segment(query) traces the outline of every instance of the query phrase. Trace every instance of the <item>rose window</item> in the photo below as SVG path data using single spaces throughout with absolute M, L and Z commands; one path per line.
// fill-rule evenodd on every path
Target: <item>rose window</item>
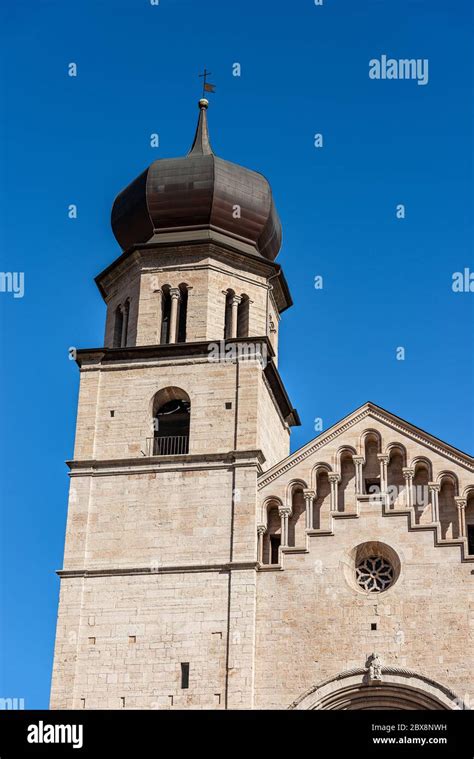
M 361 560 L 356 567 L 356 579 L 359 586 L 364 590 L 368 592 L 382 592 L 392 585 L 394 578 L 394 571 L 390 562 L 380 556 L 370 556 Z

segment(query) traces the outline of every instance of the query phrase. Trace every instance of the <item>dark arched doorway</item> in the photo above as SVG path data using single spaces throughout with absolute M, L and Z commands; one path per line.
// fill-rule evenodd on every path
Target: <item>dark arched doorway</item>
M 458 710 L 467 708 L 454 692 L 427 677 L 420 675 L 409 670 L 395 668 L 383 668 L 380 681 L 369 681 L 367 669 L 350 670 L 311 688 L 290 705 L 289 709 L 320 710 Z

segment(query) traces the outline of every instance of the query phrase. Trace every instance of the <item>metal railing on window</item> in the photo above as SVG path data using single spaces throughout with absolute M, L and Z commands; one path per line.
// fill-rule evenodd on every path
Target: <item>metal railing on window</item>
M 149 456 L 172 455 L 187 454 L 189 451 L 189 436 L 166 436 L 162 437 L 147 438 L 147 452 Z

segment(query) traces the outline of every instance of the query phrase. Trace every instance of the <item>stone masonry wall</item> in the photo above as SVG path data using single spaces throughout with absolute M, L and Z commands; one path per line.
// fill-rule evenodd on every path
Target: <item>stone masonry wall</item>
M 472 564 L 461 563 L 459 547 L 434 547 L 432 532 L 408 532 L 406 516 L 381 516 L 380 509 L 366 508 L 358 519 L 335 519 L 334 536 L 311 536 L 308 542 L 309 552 L 284 556 L 284 570 L 258 572 L 256 671 L 255 708 L 285 708 L 310 687 L 345 670 L 364 666 L 368 656 L 377 651 L 385 666 L 405 667 L 432 678 L 455 691 L 461 699 L 470 694 L 471 703 L 474 696 L 472 673 L 474 642 L 473 588 Z M 353 589 L 346 576 L 351 566 L 350 550 L 358 544 L 374 540 L 385 542 L 396 551 L 403 563 L 400 576 L 393 586 L 381 594 L 368 595 Z M 371 630 L 371 624 L 377 624 L 377 630 Z
M 473 703 L 474 599 L 472 559 L 463 561 L 460 541 L 441 541 L 439 528 L 432 524 L 430 497 L 425 508 L 426 518 L 417 523 L 407 514 L 403 496 L 383 515 L 381 502 L 356 497 L 352 480 L 352 491 L 347 501 L 350 513 L 336 513 L 332 521 L 333 534 L 311 533 L 290 550 L 283 549 L 281 567 L 268 568 L 258 574 L 255 708 L 285 708 L 310 687 L 345 670 L 364 666 L 368 655 L 377 651 L 384 665 L 410 669 L 451 689 L 461 698 Z M 429 462 L 431 481 L 438 483 L 443 476 L 453 477 L 460 496 L 474 483 L 472 467 L 461 454 L 444 450 L 442 442 L 425 439 L 420 431 L 407 431 L 400 420 L 382 420 L 372 413 L 359 415 L 354 411 L 353 419 L 321 435 L 289 459 L 260 477 L 259 503 L 263 507 L 271 497 L 291 506 L 291 486 L 317 488 L 316 473 L 320 464 L 326 464 L 335 472 L 340 472 L 340 458 L 343 450 L 363 456 L 365 434 L 379 433 L 381 454 L 387 454 L 396 446 L 405 453 L 405 466 L 412 467 L 419 461 Z M 385 544 L 395 551 L 400 561 L 400 574 L 393 586 L 381 593 L 365 593 L 355 583 L 354 551 L 358 545 L 376 541 Z M 326 527 L 330 525 L 329 511 L 324 520 Z
M 152 419 L 152 399 L 161 388 L 176 386 L 185 391 L 191 399 L 190 454 L 201 454 L 242 450 L 254 450 L 261 445 L 268 468 L 282 458 L 288 450 L 288 433 L 273 404 L 267 397 L 269 392 L 264 385 L 261 366 L 257 361 L 240 361 L 238 368 L 235 362 L 211 362 L 204 358 L 151 361 L 146 364 L 119 364 L 100 369 L 88 368 L 81 371 L 81 378 L 74 458 L 78 460 L 139 457 L 146 453 L 147 440 L 153 436 Z M 261 426 L 269 424 L 272 432 L 260 433 Z M 232 403 L 231 409 L 226 409 L 226 403 Z M 236 431 L 236 413 L 238 418 Z

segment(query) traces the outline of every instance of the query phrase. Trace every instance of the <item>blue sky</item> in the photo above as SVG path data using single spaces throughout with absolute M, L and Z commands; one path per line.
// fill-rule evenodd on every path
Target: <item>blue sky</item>
M 473 451 L 473 292 L 453 293 L 452 274 L 474 266 L 472 251 L 473 227 L 472 2 L 436 0 L 325 0 L 321 8 L 313 0 L 224 2 L 163 0 L 155 7 L 147 0 L 45 0 L 3 4 L 1 9 L 0 84 L 0 179 L 2 271 L 25 272 L 25 297 L 0 292 L 2 367 L 2 611 L 0 697 L 24 697 L 27 709 L 48 707 L 59 581 L 54 572 L 62 564 L 68 481 L 64 461 L 72 456 L 78 382 L 78 367 L 68 359 L 68 346 L 102 346 L 105 309 L 92 278 L 120 254 L 109 226 L 113 197 L 154 159 L 185 154 L 193 140 L 200 87 L 197 75 L 206 65 L 217 88 L 208 111 L 212 143 L 216 154 L 260 171 L 270 179 L 283 225 L 284 241 L 280 257 L 295 303 L 282 321 L 280 370 L 303 425 L 293 433 L 293 450 L 314 436 L 314 418 L 322 417 L 324 429 L 369 399 L 463 450 Z M 369 60 L 381 57 L 429 59 L 429 82 L 369 79 Z M 160 134 L 160 149 L 149 147 L 152 132 Z M 324 148 L 314 148 L 313 134 L 323 133 Z M 70 203 L 78 204 L 78 219 L 67 218 Z M 396 219 L 396 204 L 405 204 L 406 219 Z M 78 65 L 77 78 L 66 76 L 70 61 Z M 313 288 L 316 274 L 324 277 L 324 289 Z M 405 347 L 405 361 L 396 360 L 396 348 Z M 241 77 L 231 75 L 235 62 L 241 63 Z

